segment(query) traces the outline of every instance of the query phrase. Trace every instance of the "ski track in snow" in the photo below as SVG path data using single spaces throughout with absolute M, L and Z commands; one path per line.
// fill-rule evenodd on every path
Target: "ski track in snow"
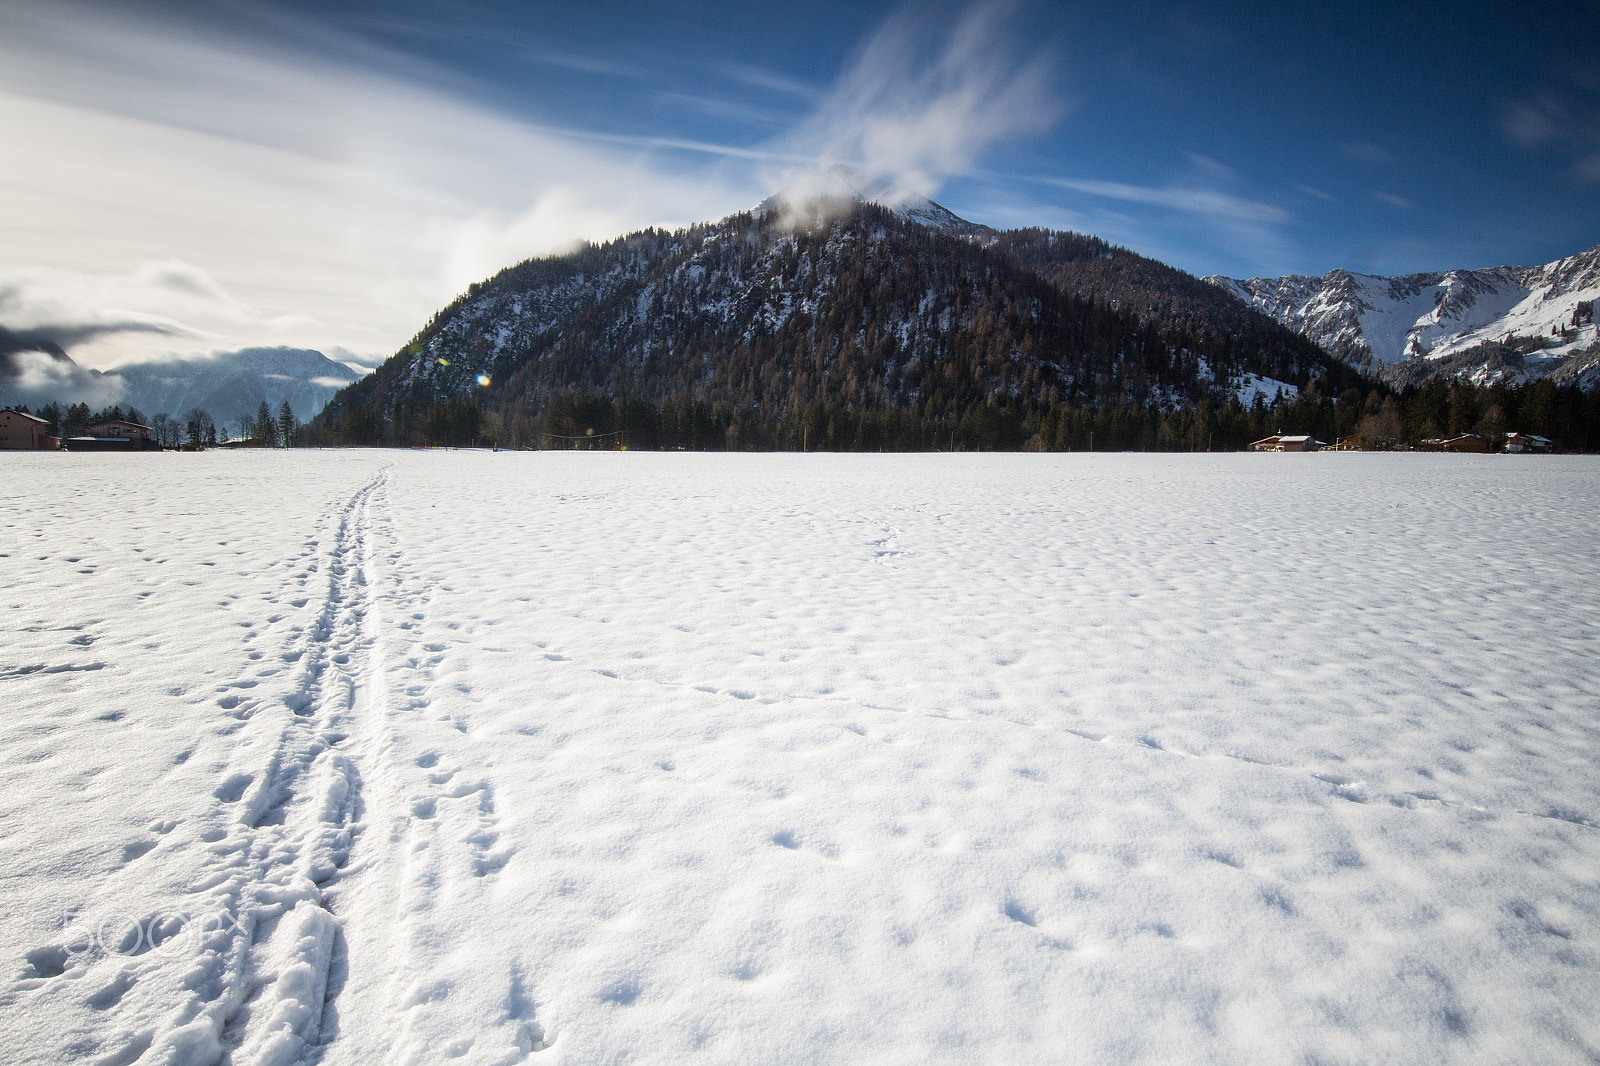
M 0 665 L 0 768 L 0 894 L 12 974 L 0 974 L 0 1033 L 10 1061 L 128 1063 L 917 1062 L 1484 1062 L 1600 1060 L 1600 685 L 1594 668 L 1600 474 L 1591 459 L 1433 456 L 746 456 L 337 452 L 276 455 L 18 457 L 40 474 L 0 493 L 0 559 L 11 585 Z
M 122 844 L 120 860 L 81 898 L 51 904 L 41 899 L 8 917 L 52 921 L 59 938 L 29 949 L 23 976 L 3 998 L 67 1016 L 63 1042 L 53 1045 L 41 1033 L 9 1034 L 8 1048 L 32 1052 L 19 1061 L 292 1063 L 306 1061 L 319 1047 L 329 968 L 340 933 L 322 892 L 347 861 L 361 806 L 359 773 L 347 752 L 367 604 L 362 556 L 371 501 L 387 476 L 381 472 L 316 519 L 315 533 L 289 558 L 254 558 L 257 565 L 288 571 L 268 596 L 271 614 L 239 619 L 243 646 L 204 670 L 216 683 L 167 687 L 164 713 L 207 702 L 214 706 L 213 726 L 169 756 L 168 775 L 180 772 L 203 751 L 213 786 L 187 802 L 187 818 L 157 818 Z M 174 545 L 159 537 L 135 538 L 154 547 L 115 545 L 90 532 L 79 549 L 87 555 L 131 554 L 138 561 L 200 575 L 220 561 L 181 557 L 205 535 L 183 529 Z M 127 638 L 165 634 L 161 625 L 142 633 L 149 608 L 143 603 L 116 625 L 93 623 L 69 628 L 110 630 L 75 642 L 116 642 L 130 657 L 167 651 L 158 639 L 137 650 Z M 154 696 L 148 681 L 110 694 L 95 722 L 120 723 L 149 715 L 133 698 Z M 186 850 L 175 880 L 163 869 L 145 886 L 126 882 L 158 848 L 169 860 Z M 215 653 L 218 643 L 200 631 L 207 621 L 203 606 L 170 629 Z M 112 736 L 89 738 L 68 726 L 60 743 L 94 744 L 96 757 L 115 763 L 120 741 Z M 224 595 L 210 607 L 234 611 L 245 596 L 208 576 L 180 584 Z M 250 513 L 242 529 L 213 547 L 250 542 L 249 521 L 275 525 L 282 515 Z M 82 589 L 69 588 L 50 605 L 66 615 L 81 609 Z M 67 854 L 63 873 L 97 873 L 92 856 Z M 40 692 L 39 705 L 61 717 L 71 714 L 70 703 Z M 127 527 L 140 519 L 112 508 L 102 524 Z M 92 832 L 105 830 L 103 808 L 89 811 Z M 150 897 L 158 885 L 166 896 L 132 905 L 124 895 Z M 46 749 L 23 757 L 43 762 L 54 756 Z M 186 713 L 196 733 L 206 718 Z M 80 773 L 100 776 L 108 767 L 94 765 Z M 132 593 L 137 601 L 159 594 L 148 589 Z M 165 782 L 136 781 L 138 791 Z M 240 518 L 224 505 L 218 517 Z M 163 655 L 148 655 L 159 673 Z

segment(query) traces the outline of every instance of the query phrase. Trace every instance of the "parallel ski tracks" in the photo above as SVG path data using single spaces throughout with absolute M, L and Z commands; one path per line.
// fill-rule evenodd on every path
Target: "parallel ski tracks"
M 149 1062 L 219 1062 L 242 1066 L 313 1063 L 322 1057 L 334 962 L 340 953 L 341 931 L 330 900 L 348 862 L 364 816 L 357 698 L 369 674 L 383 668 L 367 660 L 373 641 L 370 546 L 371 513 L 389 478 L 385 467 L 326 517 L 326 548 L 321 542 L 300 578 L 304 586 L 324 580 L 319 611 L 282 656 L 296 667 L 288 691 L 281 699 L 222 702 L 240 721 L 234 764 L 214 794 L 219 806 L 210 839 L 211 865 L 192 882 L 186 908 L 198 939 L 198 958 L 187 984 L 193 995 L 170 1016 L 175 1024 L 155 1039 Z
M 384 550 L 389 465 L 327 513 L 289 597 L 307 609 L 303 626 L 280 654 L 293 668 L 278 696 L 230 694 L 217 702 L 238 722 L 224 726 L 236 751 L 216 792 L 209 861 L 192 885 L 190 908 L 207 923 L 189 995 L 150 1044 L 150 1061 L 262 1066 L 436 1062 L 438 1033 L 448 1029 L 463 1061 L 518 1062 L 549 1044 L 515 964 L 506 977 L 510 1009 L 490 1018 L 442 1002 L 442 991 L 461 978 L 441 956 L 436 931 L 428 925 L 444 890 L 481 894 L 515 851 L 500 842 L 493 783 L 414 745 L 441 729 L 454 737 L 462 726 L 432 711 L 431 685 L 439 649 L 405 644 L 428 597 L 405 585 L 403 557 Z M 402 644 L 391 657 L 382 613 L 385 605 L 413 613 L 388 635 Z

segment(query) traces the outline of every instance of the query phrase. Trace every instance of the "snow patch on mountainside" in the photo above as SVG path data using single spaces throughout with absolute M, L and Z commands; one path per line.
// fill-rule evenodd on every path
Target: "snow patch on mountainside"
M 1252 407 L 1258 398 L 1269 405 L 1280 397 L 1291 401 L 1298 397 L 1299 391 L 1298 386 L 1267 377 L 1245 373 L 1235 391 L 1244 407 Z

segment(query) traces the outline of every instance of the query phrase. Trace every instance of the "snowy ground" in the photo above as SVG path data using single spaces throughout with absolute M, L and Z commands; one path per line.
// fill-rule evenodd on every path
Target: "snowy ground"
M 342 452 L 10 456 L 0 496 L 0 933 L 0 1046 L 8 1063 L 439 1063 L 1593 1062 L 1600 1054 L 1600 465 L 1594 459 L 1455 455 L 898 456 Z

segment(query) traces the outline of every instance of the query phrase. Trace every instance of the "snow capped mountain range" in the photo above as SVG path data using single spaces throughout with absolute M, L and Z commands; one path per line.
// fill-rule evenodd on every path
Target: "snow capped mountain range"
M 1299 275 L 1241 280 L 1215 276 L 1204 279 L 1239 297 L 1364 371 L 1399 384 L 1415 383 L 1442 374 L 1483 383 L 1502 381 L 1512 384 L 1546 377 L 1590 387 L 1600 383 L 1600 340 L 1592 313 L 1600 293 L 1600 246 L 1567 258 L 1535 267 L 1510 266 L 1386 277 L 1335 270 L 1319 278 Z

